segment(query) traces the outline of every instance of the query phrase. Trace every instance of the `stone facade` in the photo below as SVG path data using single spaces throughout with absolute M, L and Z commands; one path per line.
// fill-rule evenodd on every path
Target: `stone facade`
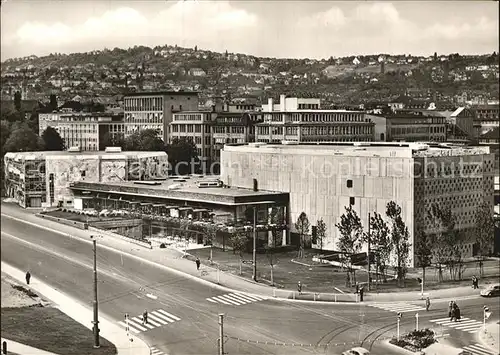
M 429 149 L 416 157 L 416 145 L 373 144 L 341 146 L 293 145 L 257 145 L 251 146 L 225 146 L 221 156 L 221 180 L 226 184 L 237 187 L 250 188 L 257 184 L 257 189 L 288 192 L 290 196 L 289 217 L 292 233 L 294 223 L 302 211 L 306 213 L 311 225 L 315 225 L 321 217 L 327 226 L 327 236 L 323 243 L 323 249 L 336 251 L 339 235 L 336 225 L 347 206 L 352 205 L 360 217 L 366 231 L 368 223 L 368 214 L 375 212 L 385 216 L 387 202 L 394 201 L 401 207 L 403 219 L 409 231 L 412 248 L 410 264 L 414 266 L 413 251 L 416 223 L 420 223 L 425 209 L 423 202 L 438 198 L 448 201 L 452 196 L 452 180 L 442 180 L 436 186 L 439 190 L 422 195 L 421 186 L 435 183 L 437 179 L 423 179 L 414 175 L 422 159 L 433 160 L 440 164 L 449 160 L 449 155 L 441 155 L 442 148 Z M 454 212 L 463 217 L 466 211 L 461 210 L 465 203 L 469 204 L 467 214 L 484 200 L 492 201 L 488 194 L 493 188 L 493 180 L 489 176 L 493 158 L 487 148 L 474 151 L 456 151 L 456 158 L 481 162 L 483 167 L 476 180 L 470 177 L 463 177 L 455 182 L 455 189 L 474 183 L 472 190 L 464 189 L 461 193 L 463 202 L 453 204 Z

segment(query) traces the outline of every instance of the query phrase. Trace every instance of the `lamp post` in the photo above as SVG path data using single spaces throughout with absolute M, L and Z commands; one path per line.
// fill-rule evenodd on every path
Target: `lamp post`
M 98 323 L 99 325 L 98 314 L 98 299 L 97 276 L 97 269 L 96 246 L 96 240 L 93 235 L 91 237 L 93 240 L 93 264 L 94 286 L 94 290 L 93 313 L 93 321 L 94 327 L 93 325 L 94 339 L 94 348 L 100 348 L 99 330 Z
M 253 275 L 252 277 L 254 281 L 257 281 L 257 271 L 256 252 L 256 241 L 257 237 L 256 226 L 256 206 L 254 206 L 253 209 Z

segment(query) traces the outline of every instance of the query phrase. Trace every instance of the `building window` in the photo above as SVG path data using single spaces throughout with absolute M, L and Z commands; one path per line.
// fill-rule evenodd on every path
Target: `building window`
M 355 203 L 355 198 L 354 197 L 350 197 L 349 200 L 350 207 L 351 205 L 352 207 Z
M 347 179 L 347 186 L 348 188 L 352 188 L 353 184 L 353 181 L 349 179 L 348 181 Z

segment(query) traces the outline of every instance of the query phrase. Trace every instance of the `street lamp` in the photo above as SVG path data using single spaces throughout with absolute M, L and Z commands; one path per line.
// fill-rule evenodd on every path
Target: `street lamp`
M 97 276 L 97 269 L 96 246 L 96 241 L 95 237 L 91 234 L 91 239 L 93 239 L 93 264 L 94 286 L 94 290 L 93 313 L 93 321 L 94 327 L 93 325 L 94 339 L 94 348 L 100 348 L 99 330 L 98 323 L 99 325 L 98 314 L 98 299 Z
M 253 209 L 253 275 L 252 277 L 254 281 L 257 281 L 257 271 L 256 252 L 256 235 L 257 237 L 256 230 L 256 206 L 254 206 Z

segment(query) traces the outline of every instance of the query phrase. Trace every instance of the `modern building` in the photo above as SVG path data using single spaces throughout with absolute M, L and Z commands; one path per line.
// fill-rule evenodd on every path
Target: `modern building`
M 174 113 L 184 111 L 193 111 L 198 110 L 199 101 L 197 92 L 179 91 L 159 91 L 155 92 L 140 92 L 128 94 L 124 96 L 125 134 L 127 136 L 139 130 L 146 129 L 155 129 L 159 131 L 164 142 L 169 142 L 170 128 L 170 123 L 172 122 Z
M 73 112 L 70 110 L 64 110 L 60 112 L 44 113 L 39 113 L 39 132 L 40 136 L 50 126 L 55 129 L 63 139 L 67 147 L 79 146 L 81 150 L 88 151 L 104 150 L 104 140 L 107 135 L 112 138 L 120 136 L 123 137 L 125 132 L 125 128 L 123 120 L 123 114 L 103 113 L 95 113 Z
M 71 149 L 67 151 L 25 152 L 19 153 L 6 153 L 4 158 L 5 174 L 5 185 L 7 196 L 16 199 L 19 205 L 25 208 L 30 207 L 38 207 L 73 206 L 73 195 L 69 188 L 70 184 L 78 181 L 93 182 L 115 182 L 131 180 L 152 180 L 167 176 L 168 166 L 167 156 L 165 152 L 122 152 L 120 148 L 107 148 L 106 152 L 90 152 Z
M 172 121 L 170 124 L 170 132 L 169 143 L 171 143 L 174 138 L 185 138 L 192 139 L 197 148 L 198 157 L 205 157 L 208 159 L 212 157 L 212 145 L 211 128 L 210 124 L 216 113 L 211 111 L 181 111 L 183 112 L 174 113 Z
M 329 142 L 372 141 L 377 140 L 375 124 L 367 113 L 360 111 L 334 110 L 320 110 L 320 99 L 286 98 L 285 95 L 281 95 L 279 104 L 274 104 L 271 98 L 267 105 L 263 105 L 262 110 L 263 122 L 256 125 L 256 142 L 273 143 L 279 143 L 283 141 L 304 142 L 312 143 Z M 385 140 L 384 132 L 380 132 L 378 136 Z M 385 121 L 381 127 L 385 130 Z
M 415 142 L 422 141 L 445 142 L 447 135 L 447 118 L 433 111 L 427 110 L 413 110 L 400 110 L 386 116 L 387 128 L 387 141 L 398 142 Z
M 450 207 L 458 220 L 457 228 L 466 231 L 473 227 L 476 207 L 486 200 L 493 207 L 493 176 L 494 158 L 487 147 L 465 148 L 446 145 L 429 145 L 405 143 L 346 143 L 317 145 L 287 144 L 278 145 L 259 143 L 244 145 L 226 145 L 221 153 L 221 179 L 225 185 L 244 188 L 255 188 L 259 190 L 288 192 L 290 197 L 289 216 L 293 244 L 297 237 L 293 224 L 302 212 L 306 213 L 312 226 L 322 219 L 326 223 L 327 235 L 323 243 L 323 249 L 336 251 L 340 233 L 335 226 L 347 206 L 352 205 L 366 227 L 368 220 L 368 213 L 377 212 L 384 216 L 387 203 L 394 200 L 401 208 L 403 219 L 410 232 L 411 254 L 411 266 L 415 265 L 413 246 L 420 231 L 429 232 L 425 217 L 432 203 L 438 203 L 442 208 Z M 464 246 L 465 255 L 472 255 L 472 241 Z

